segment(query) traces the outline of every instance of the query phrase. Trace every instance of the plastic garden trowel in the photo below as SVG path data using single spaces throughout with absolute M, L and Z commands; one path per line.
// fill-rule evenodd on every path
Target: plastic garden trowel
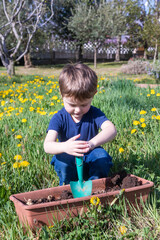
M 83 179 L 83 158 L 81 157 L 76 157 L 76 165 L 77 169 L 78 177 L 79 180 L 75 182 L 76 181 L 71 181 L 70 184 L 71 190 L 74 198 L 84 197 L 86 196 L 90 196 L 92 192 L 92 181 L 90 180 L 84 182 Z

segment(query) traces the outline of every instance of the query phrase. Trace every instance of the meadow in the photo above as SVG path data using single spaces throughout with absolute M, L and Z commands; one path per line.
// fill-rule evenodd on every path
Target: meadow
M 98 85 L 98 91 L 93 100 L 92 105 L 100 108 L 115 125 L 118 133 L 116 137 L 112 142 L 108 143 L 103 146 L 113 158 L 113 165 L 110 175 L 115 172 L 125 169 L 128 173 L 131 173 L 154 182 L 154 188 L 147 202 L 144 206 L 143 213 L 136 211 L 130 217 L 126 210 L 125 204 L 109 206 L 101 206 L 101 211 L 95 211 L 95 206 L 91 202 L 87 215 L 83 216 L 79 216 L 73 219 L 64 220 L 49 227 L 44 227 L 34 235 L 29 231 L 24 233 L 22 227 L 19 223 L 13 203 L 8 199 L 11 194 L 58 186 L 59 182 L 53 167 L 50 163 L 52 156 L 44 152 L 43 145 L 48 125 L 51 118 L 57 111 L 63 107 L 63 103 L 59 93 L 58 78 L 58 73 L 50 75 L 47 74 L 25 75 L 14 78 L 9 78 L 6 74 L 1 71 L 0 76 L 0 125 L 1 133 L 0 140 L 1 144 L 0 155 L 0 169 L 1 173 L 0 194 L 1 199 L 0 202 L 1 207 L 0 218 L 0 239 L 8 240 L 13 239 L 80 239 L 144 239 L 148 240 L 153 239 L 160 239 L 160 142 L 159 138 L 160 132 L 160 87 L 153 89 L 142 89 L 135 86 L 134 79 L 130 80 L 122 76 L 118 76 L 99 74 Z

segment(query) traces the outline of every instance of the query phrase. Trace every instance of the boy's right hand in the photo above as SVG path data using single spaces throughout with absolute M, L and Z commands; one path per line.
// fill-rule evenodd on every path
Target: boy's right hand
M 87 141 L 80 140 L 76 140 L 80 137 L 80 134 L 77 135 L 71 138 L 65 142 L 64 143 L 64 152 L 71 155 L 76 156 L 84 156 L 84 153 L 87 153 L 90 149 L 89 145 Z

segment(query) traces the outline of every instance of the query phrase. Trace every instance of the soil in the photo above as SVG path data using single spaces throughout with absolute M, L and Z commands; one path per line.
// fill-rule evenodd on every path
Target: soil
M 110 192 L 122 189 L 130 188 L 142 185 L 142 181 L 138 181 L 138 179 L 137 178 L 126 173 L 127 172 L 123 170 L 123 171 L 117 173 L 111 176 L 110 180 L 108 181 L 107 182 L 105 190 L 97 190 L 97 191 L 92 193 L 92 195 L 104 193 Z M 30 205 L 43 203 L 47 202 L 63 200 L 68 199 L 74 198 L 71 192 L 66 190 L 64 190 L 58 198 L 53 197 L 55 196 L 50 195 L 46 198 L 34 200 L 30 199 L 26 200 L 25 198 L 25 204 Z

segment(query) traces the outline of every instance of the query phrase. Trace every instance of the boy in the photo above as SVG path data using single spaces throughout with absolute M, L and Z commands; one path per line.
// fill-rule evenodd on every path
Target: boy
M 54 154 L 51 163 L 54 167 L 60 180 L 59 184 L 61 185 L 70 183 L 70 181 L 78 181 L 77 172 L 75 162 L 75 156 L 79 156 L 83 157 L 83 179 L 86 180 L 90 179 L 91 180 L 107 177 L 109 170 L 112 165 L 112 159 L 109 155 L 100 145 L 112 140 L 116 135 L 116 129 L 112 122 L 108 120 L 104 113 L 98 108 L 91 106 L 92 100 L 97 91 L 97 76 L 95 72 L 86 65 L 82 64 L 76 64 L 74 65 L 67 65 L 62 71 L 59 78 L 59 84 L 61 95 L 63 100 L 64 106 L 59 112 L 55 114 L 50 121 L 46 137 L 44 143 L 44 149 L 46 153 Z M 57 143 L 57 137 L 59 141 Z

